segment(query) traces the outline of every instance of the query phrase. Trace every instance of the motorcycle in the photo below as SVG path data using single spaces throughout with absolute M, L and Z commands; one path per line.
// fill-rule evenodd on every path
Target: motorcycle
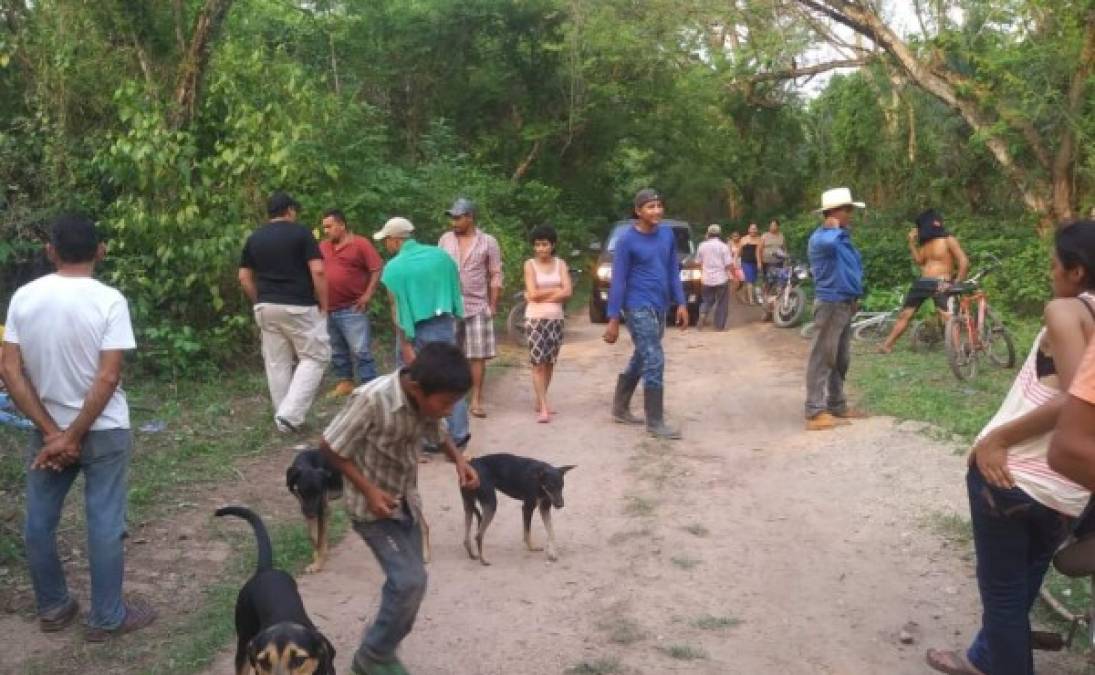
M 811 277 L 809 266 L 801 263 L 796 264 L 789 258 L 783 266 L 774 269 L 771 273 L 770 280 L 765 290 L 765 320 L 771 318 L 776 326 L 783 328 L 793 327 L 801 322 L 805 315 L 807 301 L 806 290 L 802 287 Z

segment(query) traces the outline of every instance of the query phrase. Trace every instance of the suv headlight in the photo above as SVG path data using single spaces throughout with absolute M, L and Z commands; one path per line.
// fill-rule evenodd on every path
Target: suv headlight
M 612 268 L 611 264 L 603 264 L 598 267 L 596 271 L 596 275 L 599 280 L 604 282 L 608 282 L 611 280 Z
M 682 269 L 680 273 L 682 283 L 683 282 L 689 282 L 700 281 L 702 278 L 702 271 L 699 269 Z

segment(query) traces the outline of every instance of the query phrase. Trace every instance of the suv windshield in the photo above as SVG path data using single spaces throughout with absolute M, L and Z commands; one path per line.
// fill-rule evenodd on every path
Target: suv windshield
M 674 234 L 677 250 L 679 254 L 687 256 L 693 253 L 693 245 L 691 240 L 690 231 L 685 223 L 665 221 L 660 225 L 664 227 L 671 227 Z M 620 235 L 629 228 L 634 225 L 630 222 L 624 222 L 615 226 L 611 233 L 606 246 L 607 252 L 613 252 L 617 241 Z

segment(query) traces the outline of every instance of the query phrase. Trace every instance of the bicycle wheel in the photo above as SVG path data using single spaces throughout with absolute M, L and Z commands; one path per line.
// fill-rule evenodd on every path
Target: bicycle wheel
M 523 347 L 527 347 L 527 333 L 525 317 L 526 302 L 520 301 L 514 305 L 507 318 L 507 333 L 511 340 L 518 345 Z
M 886 338 L 892 330 L 896 319 L 890 315 L 884 315 L 874 319 L 869 320 L 854 329 L 853 338 L 857 341 L 878 342 Z
M 948 364 L 956 377 L 961 381 L 972 379 L 976 375 L 977 356 L 969 333 L 966 329 L 965 321 L 959 316 L 948 319 L 945 328 L 945 348 Z
M 982 338 L 987 356 L 994 364 L 1002 368 L 1014 368 L 1016 360 L 1016 354 L 1013 337 L 993 311 L 988 308 Z

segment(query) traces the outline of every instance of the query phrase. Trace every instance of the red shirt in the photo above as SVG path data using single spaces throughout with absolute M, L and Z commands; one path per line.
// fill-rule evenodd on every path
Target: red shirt
M 320 244 L 320 251 L 324 260 L 328 288 L 329 310 L 335 310 L 348 308 L 363 295 L 372 274 L 378 274 L 383 264 L 381 259 L 374 247 L 366 238 L 350 234 L 349 239 L 337 248 L 328 240 L 323 240 Z

